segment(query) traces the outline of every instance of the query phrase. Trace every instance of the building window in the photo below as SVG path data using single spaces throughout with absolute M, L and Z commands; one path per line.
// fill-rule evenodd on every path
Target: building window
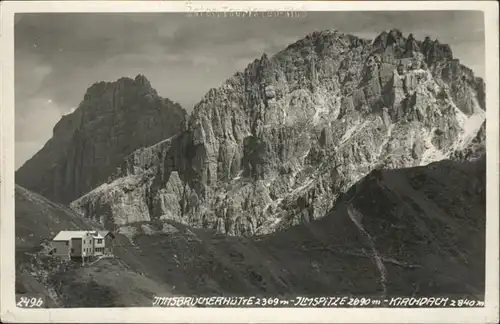
M 65 243 L 67 247 L 69 243 L 69 242 L 67 240 Z
M 102 239 L 97 239 L 97 244 L 102 244 Z
M 57 253 L 57 248 L 54 248 L 54 253 Z

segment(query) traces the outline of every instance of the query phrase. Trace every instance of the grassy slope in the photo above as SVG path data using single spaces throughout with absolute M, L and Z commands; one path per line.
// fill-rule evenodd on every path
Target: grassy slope
M 56 204 L 37 194 L 16 185 L 15 192 L 15 222 L 16 252 L 15 256 L 16 270 L 16 292 L 21 293 L 42 293 L 49 297 L 50 294 L 46 287 L 36 275 L 33 266 L 33 255 L 41 250 L 41 243 L 46 242 L 56 235 L 60 230 L 71 229 L 88 229 L 93 228 L 91 224 L 77 216 L 64 206 Z M 56 305 L 52 298 L 47 298 L 48 306 L 52 307 Z
M 132 241 L 120 234 L 116 241 L 115 252 L 120 261 L 101 261 L 91 268 L 76 267 L 56 278 L 59 293 L 64 294 L 72 284 L 83 294 L 65 296 L 65 305 L 94 306 L 98 302 L 107 306 L 149 306 L 151 295 L 218 295 L 222 294 L 241 295 L 331 295 L 344 294 L 381 295 L 385 289 L 388 295 L 430 295 L 463 294 L 480 295 L 484 292 L 485 172 L 484 160 L 478 163 L 439 162 L 426 167 L 398 170 L 373 172 L 344 196 L 326 218 L 257 239 L 215 236 L 210 233 L 177 224 L 148 224 L 148 231 L 140 224 L 136 225 L 137 233 Z M 372 243 L 384 266 L 374 263 Z M 349 215 L 359 217 L 361 231 Z M 168 228 L 168 234 L 160 228 Z
M 16 185 L 16 293 L 41 293 L 47 296 L 47 307 L 53 307 L 70 305 L 79 307 L 94 306 L 117 306 L 141 304 L 147 303 L 153 295 L 165 295 L 170 288 L 130 270 L 128 266 L 118 260 L 101 260 L 91 267 L 83 267 L 78 263 L 70 263 L 40 254 L 42 248 L 40 244 L 49 240 L 60 230 L 71 229 L 86 229 L 99 228 L 99 225 L 79 217 L 66 207 L 52 202 L 37 194 Z M 119 294 L 113 287 L 119 287 Z M 53 293 L 49 288 L 54 288 L 55 298 Z
M 64 305 L 71 305 L 71 307 L 124 307 L 136 305 L 142 305 L 146 306 L 151 305 L 154 296 L 166 296 L 170 295 L 171 288 L 165 284 L 157 282 L 145 276 L 133 271 L 122 261 L 118 259 L 102 259 L 90 266 L 80 267 L 72 271 L 62 273 L 52 283 L 63 301 Z
M 90 229 L 97 225 L 83 219 L 76 215 L 68 208 L 62 205 L 54 203 L 47 199 L 20 186 L 16 186 L 15 191 L 16 239 L 16 248 L 31 249 L 39 247 L 41 239 L 49 239 L 56 235 L 60 230 L 67 230 Z

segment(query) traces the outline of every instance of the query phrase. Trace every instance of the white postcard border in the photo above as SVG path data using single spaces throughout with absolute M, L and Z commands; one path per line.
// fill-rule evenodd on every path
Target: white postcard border
M 373 322 L 396 323 L 493 323 L 498 321 L 499 287 L 498 229 L 499 149 L 499 94 L 498 3 L 493 1 L 315 1 L 129 1 L 11 1 L 1 3 L 0 48 L 1 58 L 0 99 L 0 125 L 1 143 L 0 197 L 1 213 L 0 223 L 1 297 L 1 322 L 28 322 L 47 323 L 51 322 L 74 323 L 80 322 L 95 323 L 185 323 L 190 322 L 213 323 L 263 322 L 270 323 L 304 323 L 308 322 L 321 323 L 342 322 L 346 323 Z M 14 221 L 14 44 L 14 13 L 29 12 L 184 12 L 245 11 L 249 12 L 264 11 L 333 11 L 340 11 L 475 10 L 484 12 L 485 24 L 486 99 L 487 113 L 486 135 L 487 151 L 487 219 L 486 278 L 485 307 L 481 309 L 468 308 L 456 309 L 387 309 L 293 308 L 281 309 L 259 308 L 246 309 L 238 308 L 219 309 L 215 308 L 121 308 L 23 309 L 15 308 L 14 286 L 15 278 L 14 247 L 15 238 Z

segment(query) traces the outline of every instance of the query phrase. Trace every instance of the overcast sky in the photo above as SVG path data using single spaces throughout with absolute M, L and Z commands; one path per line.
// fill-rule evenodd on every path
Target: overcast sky
M 79 104 L 87 87 L 98 81 L 113 81 L 123 76 L 133 77 L 140 73 L 144 74 L 161 95 L 179 103 L 189 112 L 206 91 L 221 84 L 227 77 L 245 68 L 248 63 L 265 52 L 271 55 L 284 48 L 289 44 L 316 30 L 334 29 L 372 39 L 383 30 L 398 28 L 406 35 L 411 32 L 419 39 L 428 35 L 450 45 L 455 55 L 466 65 L 472 68 L 478 76 L 484 76 L 484 35 L 483 16 L 481 12 L 428 12 L 337 12 L 305 13 L 292 17 L 192 17 L 177 13 L 125 14 L 66 13 L 54 14 L 17 14 L 15 29 L 15 110 L 16 169 L 40 149 L 51 136 L 53 127 L 61 117 Z

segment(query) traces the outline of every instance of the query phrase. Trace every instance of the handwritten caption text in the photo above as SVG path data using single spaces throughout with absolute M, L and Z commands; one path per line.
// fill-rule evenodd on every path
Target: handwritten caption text
M 391 307 L 395 308 L 404 307 L 484 307 L 484 302 L 482 301 L 464 298 L 435 297 L 395 297 L 383 299 L 348 297 L 298 297 L 287 299 L 272 297 L 267 298 L 259 297 L 175 297 L 159 297 L 155 296 L 153 302 L 153 306 L 158 307 L 263 307 Z

